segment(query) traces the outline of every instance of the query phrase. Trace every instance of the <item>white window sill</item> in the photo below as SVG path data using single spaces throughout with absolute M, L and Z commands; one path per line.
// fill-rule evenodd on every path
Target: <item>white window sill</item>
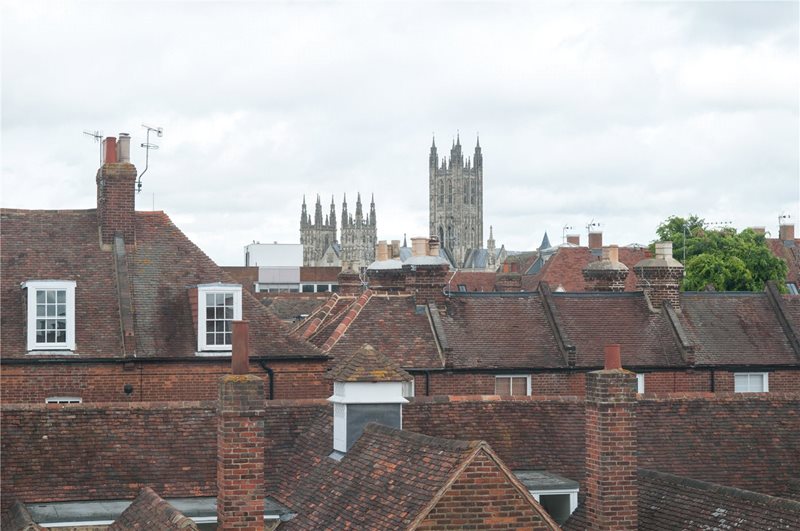
M 78 354 L 72 350 L 66 349 L 61 350 L 35 350 L 27 351 L 27 355 L 31 356 L 35 355 L 50 356 L 59 356 L 64 355 L 73 356 L 77 356 Z
M 225 351 L 203 351 L 197 352 L 194 354 L 198 357 L 229 357 L 233 354 L 231 350 Z

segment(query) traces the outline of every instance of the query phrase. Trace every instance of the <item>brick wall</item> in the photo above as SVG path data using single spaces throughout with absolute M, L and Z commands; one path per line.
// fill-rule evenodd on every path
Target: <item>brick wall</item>
M 135 219 L 134 215 L 135 207 L 135 182 L 137 174 L 136 167 L 129 163 L 106 163 L 99 169 L 96 177 L 97 187 L 98 220 L 100 224 L 102 243 L 111 244 L 116 232 L 121 232 L 126 244 L 133 244 L 135 240 Z
M 264 531 L 263 517 L 265 492 L 264 474 L 265 426 L 265 399 L 263 381 L 256 376 L 244 374 L 231 374 L 222 378 L 219 383 L 217 434 L 217 527 L 220 531 L 233 530 Z
M 587 517 L 593 529 L 613 531 L 636 530 L 638 526 L 637 428 L 636 421 L 636 378 L 633 373 L 620 369 L 591 372 L 587 375 L 586 390 L 586 499 L 585 504 Z
M 417 529 L 424 530 L 447 530 L 480 529 L 510 530 L 523 529 L 535 530 L 554 529 L 532 508 L 529 498 L 520 493 L 491 458 L 482 450 L 463 471 L 437 503 Z
M 151 362 L 23 365 L 4 365 L 2 369 L 2 382 L 0 393 L 3 403 L 14 402 L 43 403 L 48 396 L 79 396 L 84 402 L 137 401 L 158 401 L 217 400 L 217 383 L 220 377 L 230 372 L 230 359 L 221 361 L 155 363 Z M 274 370 L 275 375 L 274 384 L 274 398 L 325 398 L 329 396 L 329 382 L 324 379 L 324 361 L 295 361 L 291 362 L 271 361 L 266 365 Z M 250 373 L 260 376 L 268 386 L 269 376 L 257 363 L 251 363 Z M 133 392 L 128 395 L 123 391 L 125 384 L 133 386 Z

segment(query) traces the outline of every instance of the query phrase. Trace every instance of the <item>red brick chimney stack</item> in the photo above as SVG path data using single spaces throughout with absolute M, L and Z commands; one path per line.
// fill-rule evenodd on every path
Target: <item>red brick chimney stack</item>
M 120 133 L 119 141 L 114 137 L 108 137 L 103 142 L 103 149 L 104 161 L 96 176 L 97 192 L 97 212 L 101 243 L 106 244 L 113 244 L 114 237 L 117 233 L 121 234 L 126 244 L 133 244 L 135 240 L 135 184 L 137 173 L 135 166 L 130 163 L 130 136 L 124 133 Z
M 779 225 L 779 239 L 784 242 L 793 242 L 795 238 L 795 225 L 787 223 Z
M 247 362 L 248 322 L 236 321 L 233 330 L 233 374 L 223 376 L 220 381 L 218 410 L 217 503 L 218 530 L 264 531 L 264 501 L 265 497 L 264 468 L 265 434 L 264 428 L 265 399 L 263 381 L 255 375 L 247 374 L 246 366 Z
M 344 296 L 351 295 L 360 295 L 362 291 L 361 279 L 358 272 L 349 267 L 342 269 L 337 278 L 339 287 L 339 294 Z
M 591 250 L 597 250 L 598 252 L 602 249 L 603 245 L 603 236 L 602 232 L 598 231 L 593 231 L 588 233 L 588 245 Z
M 655 243 L 656 257 L 643 259 L 634 266 L 634 270 L 637 276 L 637 288 L 643 290 L 648 296 L 653 307 L 658 310 L 665 301 L 669 301 L 675 309 L 680 309 L 680 285 L 683 279 L 684 267 L 679 261 L 673 258 L 672 241 Z
M 566 239 L 567 243 L 572 244 L 578 246 L 580 246 L 580 236 L 577 234 L 567 234 Z
M 406 291 L 415 295 L 416 303 L 421 304 L 436 303 L 441 312 L 445 308 L 446 298 L 444 291 L 449 273 L 449 263 L 439 256 L 440 242 L 436 236 L 429 238 L 412 238 L 412 256 L 402 266 L 402 272 Z
M 586 291 L 622 292 L 625 288 L 625 282 L 629 272 L 627 267 L 619 261 L 618 254 L 618 246 L 614 245 L 603 249 L 603 259 L 598 261 L 591 262 L 582 271 L 584 278 Z
M 638 528 L 637 438 L 636 433 L 636 394 L 637 386 L 635 374 L 621 368 L 620 350 L 619 345 L 608 345 L 605 349 L 605 369 L 587 374 L 586 387 L 586 463 L 587 481 L 586 512 L 591 529 L 599 531 L 632 531 Z

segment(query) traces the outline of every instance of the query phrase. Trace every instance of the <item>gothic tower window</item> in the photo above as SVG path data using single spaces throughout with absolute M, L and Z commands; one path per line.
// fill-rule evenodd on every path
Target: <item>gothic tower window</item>
M 440 180 L 439 187 L 438 202 L 439 206 L 443 206 L 444 202 L 445 191 L 444 188 L 444 182 Z

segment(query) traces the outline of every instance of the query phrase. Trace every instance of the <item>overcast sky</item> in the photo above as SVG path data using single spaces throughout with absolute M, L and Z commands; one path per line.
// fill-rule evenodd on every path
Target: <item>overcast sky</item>
M 144 123 L 165 128 L 136 201 L 138 210 L 164 210 L 193 241 L 221 265 L 243 265 L 243 246 L 252 241 L 298 243 L 301 198 L 322 195 L 325 211 L 334 194 L 338 213 L 345 192 L 352 211 L 356 193 L 375 194 L 379 240 L 428 234 L 428 154 L 433 132 L 441 155 L 446 154 L 457 131 L 468 154 L 479 132 L 484 155 L 484 235 L 493 224 L 496 241 L 515 251 L 538 247 L 545 230 L 559 244 L 565 224 L 586 239 L 586 224 L 599 221 L 607 243 L 650 243 L 660 220 L 693 212 L 711 221 L 730 221 L 738 228 L 763 225 L 776 237 L 779 214 L 800 218 L 799 2 L 610 2 L 314 2 L 25 2 L 2 2 L 2 207 L 43 209 L 94 208 L 99 149 L 83 130 L 132 134 L 132 162 L 144 169 Z

